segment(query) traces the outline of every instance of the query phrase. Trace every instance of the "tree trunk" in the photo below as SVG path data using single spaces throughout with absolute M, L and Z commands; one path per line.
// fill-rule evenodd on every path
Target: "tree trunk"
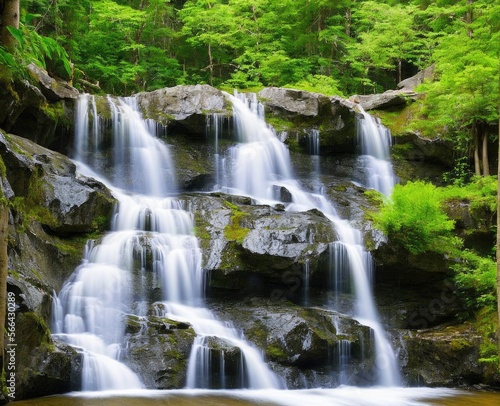
M 345 32 L 346 36 L 350 37 L 351 35 L 351 26 L 352 22 L 351 13 L 351 9 L 349 8 L 347 8 L 345 18 L 346 16 L 346 21 Z
M 0 7 L 3 6 L 2 10 L 1 21 L 0 44 L 4 46 L 8 49 L 13 48 L 15 44 L 15 40 L 12 36 L 7 29 L 8 26 L 19 28 L 19 0 L 4 0 L 0 3 Z
M 398 82 L 396 83 L 400 83 L 402 80 L 402 60 L 400 59 L 398 59 Z
M 482 139 L 482 156 L 483 172 L 483 176 L 489 176 L 490 174 L 489 168 L 488 149 L 488 136 L 487 132 L 485 135 L 483 132 Z
M 8 229 L 9 209 L 6 202 L 0 201 L 0 325 L 2 329 L 2 333 L 0 335 L 0 364 L 2 376 L 4 372 L 4 356 L 5 352 L 4 331 L 6 313 L 7 295 L 7 283 L 8 261 L 8 252 L 7 248 L 8 240 Z M 0 185 L 0 196 L 4 201 L 3 192 Z
M 466 20 L 467 24 L 469 24 L 467 33 L 469 38 L 472 38 L 473 34 L 473 32 L 471 26 L 471 25 L 473 21 L 473 8 L 472 4 L 474 0 L 467 0 L 468 8 L 467 12 L 466 13 Z
M 474 142 L 474 163 L 476 177 L 481 175 L 480 159 L 479 154 L 479 143 L 477 131 L 476 126 L 477 125 L 473 124 L 472 130 Z
M 213 75 L 214 71 L 213 60 L 211 49 L 211 45 L 209 42 L 208 47 L 209 66 L 210 76 L 209 81 L 210 85 L 213 85 Z

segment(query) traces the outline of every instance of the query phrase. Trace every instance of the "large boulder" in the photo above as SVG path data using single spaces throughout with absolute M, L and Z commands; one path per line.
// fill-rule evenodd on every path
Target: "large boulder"
M 31 75 L 39 85 L 40 90 L 49 102 L 54 102 L 65 99 L 76 99 L 80 92 L 65 81 L 61 80 L 57 80 L 52 77 L 43 69 L 37 66 L 33 62 L 26 67 Z
M 185 387 L 186 382 L 187 366 L 190 352 L 196 334 L 189 324 L 155 316 L 140 317 L 127 314 L 125 321 L 126 327 L 125 345 L 122 351 L 122 361 L 130 367 L 140 378 L 147 389 L 172 389 Z M 157 306 L 162 307 L 158 302 Z
M 215 287 L 233 289 L 267 288 L 265 281 L 272 283 L 283 284 L 288 272 L 303 272 L 306 262 L 313 282 L 318 279 L 323 270 L 319 268 L 320 257 L 328 254 L 329 243 L 336 239 L 333 223 L 319 211 L 297 212 L 285 212 L 281 206 L 273 207 L 262 205 L 253 205 L 250 198 L 215 193 L 210 195 L 200 194 L 183 195 L 179 198 L 185 202 L 185 206 L 194 214 L 196 231 L 203 253 L 203 268 L 210 272 L 210 286 Z
M 74 104 L 76 95 L 75 90 L 64 83 L 51 79 L 48 75 L 42 74 L 41 80 L 32 80 L 35 84 L 25 80 L 16 80 L 11 83 L 0 83 L 0 128 L 11 133 L 27 138 L 43 146 L 60 151 L 66 151 L 73 129 Z M 44 73 L 33 66 L 33 70 Z M 50 100 L 44 95 L 49 95 Z
M 321 94 L 292 89 L 280 88 L 265 88 L 258 93 L 258 97 L 266 108 L 266 120 L 275 127 L 275 129 L 283 134 L 284 141 L 293 149 L 299 148 L 304 152 L 308 152 L 309 138 L 313 132 L 319 132 L 320 143 L 321 147 L 320 151 L 322 155 L 333 153 L 355 152 L 357 143 L 356 138 L 356 114 L 359 110 L 354 103 L 337 96 L 328 97 Z
M 6 176 L 15 196 L 18 215 L 35 219 L 49 230 L 59 235 L 79 233 L 86 233 L 106 229 L 109 225 L 109 220 L 115 200 L 107 189 L 100 183 L 92 179 L 77 174 L 75 165 L 67 157 L 42 147 L 24 138 L 0 132 L 0 154 L 6 166 Z
M 416 87 L 422 83 L 427 80 L 432 80 L 434 76 L 435 66 L 436 65 L 432 65 L 419 72 L 413 76 L 402 81 L 397 84 L 398 89 L 410 91 L 414 91 Z
M 355 95 L 350 97 L 349 100 L 362 106 L 364 110 L 368 111 L 371 110 L 392 108 L 405 106 L 409 100 L 416 100 L 418 94 L 411 90 L 403 89 L 401 90 L 389 90 L 383 93 L 366 95 Z
M 480 362 L 480 349 L 482 337 L 471 328 L 449 326 L 433 329 L 416 331 L 402 337 L 404 344 L 400 356 L 403 373 L 410 384 L 432 386 L 468 386 L 484 382 L 488 367 L 487 363 Z M 498 374 L 493 379 L 498 380 Z
M 281 299 L 260 299 L 255 297 L 244 301 L 240 300 L 236 303 L 226 302 L 222 305 L 215 305 L 215 311 L 223 320 L 230 320 L 233 324 L 244 332 L 246 338 L 263 351 L 265 357 L 274 371 L 284 378 L 288 388 L 297 388 L 327 386 L 334 386 L 344 383 L 367 385 L 374 384 L 377 380 L 374 365 L 374 342 L 369 328 L 348 317 L 332 311 L 316 308 L 305 308 L 293 305 Z
M 172 132 L 184 131 L 190 134 L 195 134 L 199 136 L 205 134 L 207 115 L 218 113 L 231 116 L 231 108 L 225 95 L 219 90 L 207 85 L 193 85 L 191 86 L 178 86 L 170 88 L 164 88 L 150 92 L 146 92 L 137 94 L 138 101 L 144 117 L 153 119 L 158 122 L 168 127 Z

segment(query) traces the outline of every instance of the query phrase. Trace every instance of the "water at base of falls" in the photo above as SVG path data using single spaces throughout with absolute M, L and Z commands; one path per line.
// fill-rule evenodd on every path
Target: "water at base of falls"
M 102 133 L 109 126 L 101 125 L 93 96 L 85 95 L 78 101 L 76 122 L 75 151 L 80 170 L 106 183 L 119 203 L 113 219 L 112 230 L 98 242 L 89 242 L 82 263 L 65 283 L 60 293 L 54 299 L 54 336 L 65 341 L 81 351 L 84 357 L 82 390 L 108 390 L 142 388 L 140 380 L 129 368 L 119 361 L 125 327 L 124 319 L 127 314 L 147 315 L 151 290 L 160 289 L 163 301 L 155 310 L 163 316 L 191 323 L 199 336 L 192 350 L 188 374 L 188 388 L 225 388 L 230 387 L 260 389 L 282 387 L 281 383 L 265 364 L 259 351 L 249 345 L 237 331 L 218 321 L 203 304 L 205 274 L 201 266 L 201 252 L 193 232 L 193 215 L 184 210 L 179 201 L 167 196 L 177 190 L 168 147 L 151 133 L 151 129 L 138 113 L 134 99 L 108 100 L 112 113 L 112 134 Z M 210 340 L 216 340 L 217 348 L 222 343 L 239 356 L 239 369 L 228 371 L 225 365 L 232 366 L 229 357 L 217 353 L 219 379 L 214 379 L 216 369 L 212 361 L 214 350 L 210 346 Z M 111 144 L 113 149 L 113 164 L 108 169 L 106 151 L 101 151 L 101 144 Z M 112 142 L 102 143 L 104 137 L 110 137 Z M 93 126 L 87 125 L 91 114 Z

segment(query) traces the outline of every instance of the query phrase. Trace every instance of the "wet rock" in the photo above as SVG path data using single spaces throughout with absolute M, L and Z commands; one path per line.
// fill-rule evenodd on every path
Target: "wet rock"
M 175 389 L 184 387 L 186 382 L 187 364 L 192 345 L 196 335 L 193 329 L 185 323 L 179 322 L 156 316 L 141 317 L 130 315 L 125 317 L 126 330 L 125 347 L 122 351 L 122 361 L 134 371 L 148 389 Z
M 139 93 L 137 97 L 143 112 L 144 117 L 153 119 L 172 128 L 172 131 L 177 131 L 176 127 L 181 128 L 189 133 L 193 133 L 199 135 L 204 135 L 206 130 L 207 114 L 220 113 L 228 115 L 232 114 L 231 108 L 222 92 L 208 85 L 194 85 L 192 86 L 178 86 L 170 88 L 165 88 L 146 93 Z
M 257 94 L 259 98 L 265 106 L 266 118 L 282 135 L 284 142 L 288 144 L 291 149 L 300 148 L 303 152 L 307 152 L 307 136 L 314 130 L 321 130 L 319 134 L 321 148 L 319 153 L 323 155 L 354 152 L 356 148 L 356 129 L 355 116 L 357 111 L 356 104 L 336 96 L 328 97 L 320 94 L 291 89 L 279 88 L 265 88 Z
M 223 319 L 232 321 L 236 327 L 242 329 L 247 339 L 265 352 L 266 359 L 277 373 L 286 379 L 289 388 L 313 387 L 319 384 L 334 386 L 345 382 L 364 384 L 369 384 L 363 381 L 373 373 L 374 349 L 369 327 L 363 326 L 351 318 L 332 311 L 316 308 L 301 308 L 279 299 L 275 300 L 253 298 L 240 302 L 236 306 L 230 302 L 223 305 L 214 304 L 216 313 Z
M 196 228 L 203 254 L 203 267 L 210 273 L 210 286 L 228 289 L 250 289 L 254 284 L 248 282 L 252 279 L 261 279 L 283 284 L 283 275 L 288 271 L 301 273 L 307 260 L 312 278 L 317 277 L 319 257 L 328 249 L 328 243 L 336 239 L 333 224 L 322 213 L 308 212 L 287 212 L 268 206 L 250 205 L 251 199 L 243 197 L 237 199 L 233 196 L 221 194 L 210 195 L 192 194 L 179 197 L 185 202 L 185 207 L 194 214 Z
M 413 332 L 403 337 L 405 345 L 401 355 L 403 372 L 409 383 L 413 385 L 438 386 L 456 386 L 469 385 L 481 382 L 486 368 L 479 362 L 481 337 L 471 330 L 466 330 L 454 327 L 447 327 Z
M 81 355 L 77 353 L 75 349 L 63 343 L 52 341 L 49 330 L 43 319 L 29 311 L 16 311 L 16 341 L 15 354 L 16 366 L 16 400 L 62 393 L 81 389 L 81 375 L 83 361 Z
M 109 220 L 115 200 L 110 193 L 101 183 L 77 174 L 75 165 L 66 157 L 37 145 L 26 139 L 0 132 L 0 154 L 7 168 L 6 176 L 17 200 L 18 214 L 33 218 L 53 232 L 60 235 L 78 233 L 85 233 L 108 228 Z

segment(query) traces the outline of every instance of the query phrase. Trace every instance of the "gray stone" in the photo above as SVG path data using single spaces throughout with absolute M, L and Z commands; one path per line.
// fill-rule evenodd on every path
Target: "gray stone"
M 414 100 L 417 98 L 418 94 L 410 90 L 402 89 L 404 90 L 389 90 L 381 94 L 361 95 L 355 95 L 350 97 L 349 100 L 362 106 L 365 111 L 380 109 L 384 109 L 396 106 L 403 106 L 407 104 L 408 100 Z
M 52 78 L 45 70 L 37 66 L 33 62 L 26 67 L 34 79 L 39 83 L 41 91 L 50 103 L 64 99 L 76 99 L 80 92 L 65 81 Z
M 190 325 L 155 316 L 141 317 L 129 315 L 125 318 L 126 328 L 125 347 L 122 351 L 122 361 L 126 364 L 137 374 L 148 389 L 174 389 L 184 387 L 186 383 L 187 365 L 192 344 L 196 335 Z
M 426 80 L 432 80 L 434 76 L 435 66 L 436 65 L 432 65 L 419 72 L 415 75 L 402 81 L 397 84 L 398 89 L 406 90 L 410 91 L 414 91 L 417 86 L 421 84 Z

